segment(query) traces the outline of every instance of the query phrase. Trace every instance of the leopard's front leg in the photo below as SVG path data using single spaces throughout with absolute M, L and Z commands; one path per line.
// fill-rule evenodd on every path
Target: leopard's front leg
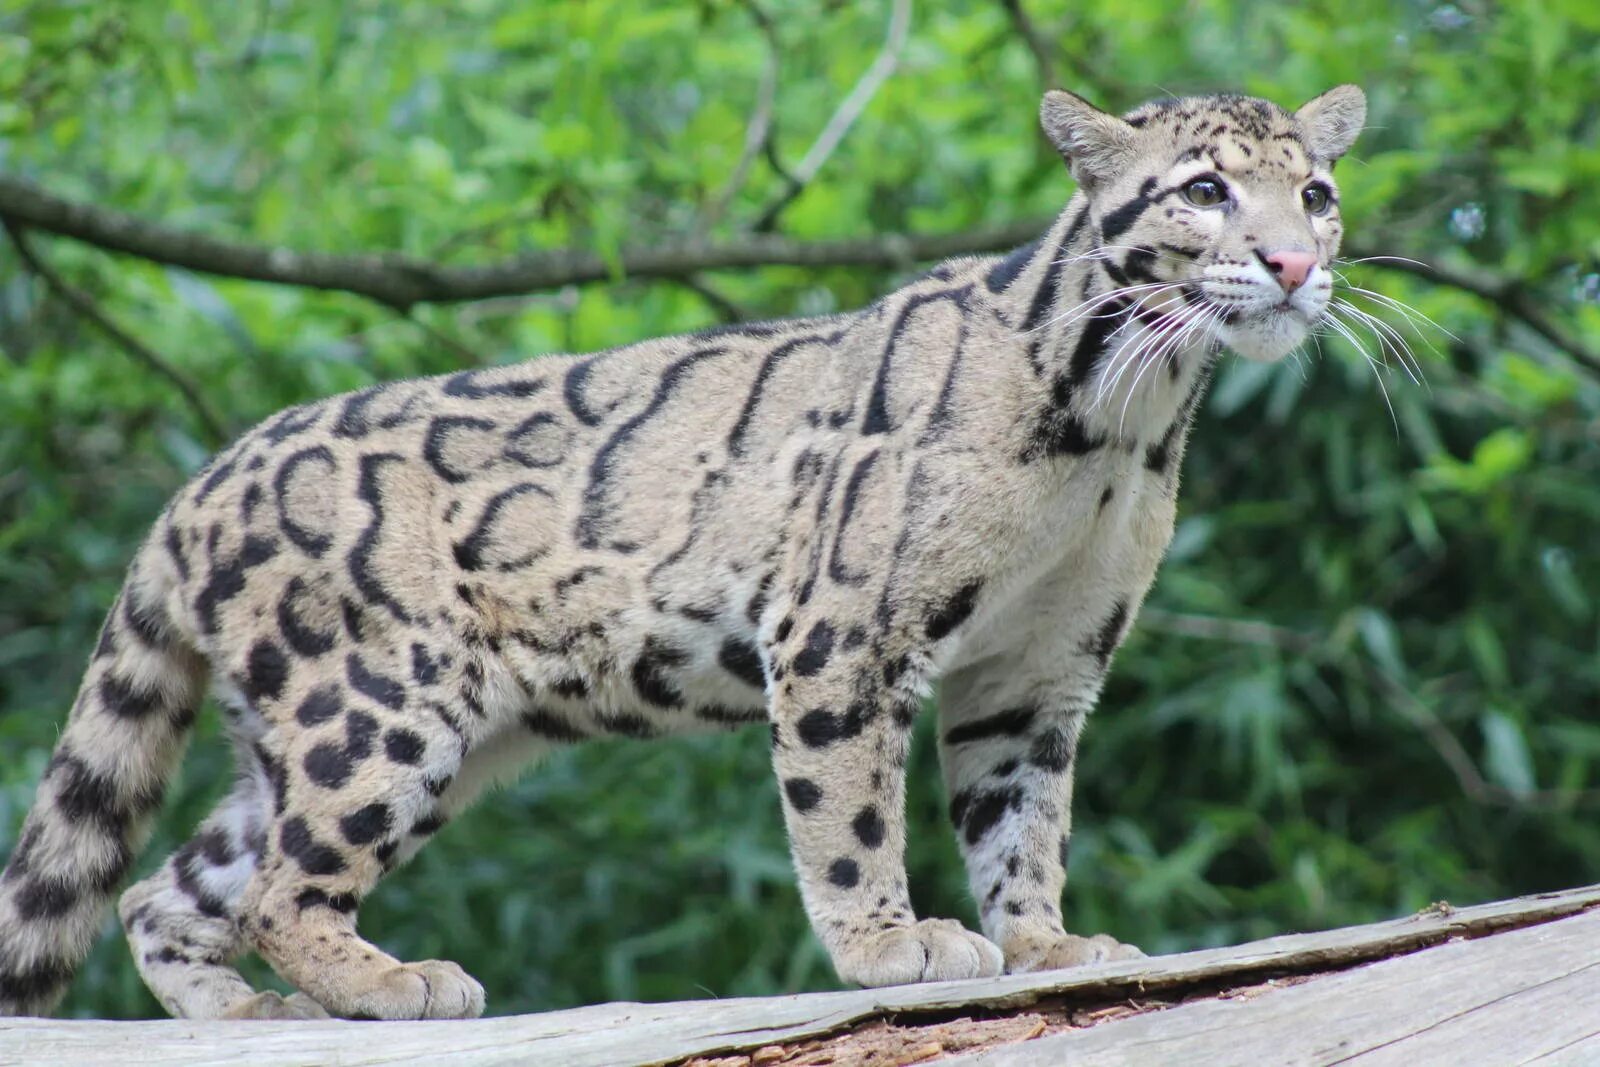
M 1124 602 L 1084 619 L 1093 622 L 1066 642 L 1047 642 L 953 673 L 943 681 L 940 703 L 940 754 L 951 803 L 950 811 L 986 935 L 1002 946 L 1007 972 L 1037 971 L 1144 956 L 1140 950 L 1104 934 L 1084 936 L 1067 933 L 1061 908 L 1071 824 L 1070 806 L 1078 739 L 1098 693 L 1109 656 L 1127 622 L 1128 608 Z
M 769 648 L 773 666 L 773 752 L 790 844 L 808 917 L 842 979 L 870 986 L 998 975 L 1003 957 L 995 945 L 952 920 L 917 919 L 911 910 L 905 866 L 904 777 L 916 699 L 908 689 L 895 687 L 901 657 L 862 637 L 866 627 L 803 611 L 780 622 Z

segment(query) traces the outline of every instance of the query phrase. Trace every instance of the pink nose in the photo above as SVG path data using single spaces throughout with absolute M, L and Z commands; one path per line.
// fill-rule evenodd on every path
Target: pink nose
M 1262 256 L 1263 261 L 1275 276 L 1286 293 L 1292 293 L 1304 284 L 1310 273 L 1318 264 L 1317 256 L 1313 253 L 1300 251 L 1282 251 Z

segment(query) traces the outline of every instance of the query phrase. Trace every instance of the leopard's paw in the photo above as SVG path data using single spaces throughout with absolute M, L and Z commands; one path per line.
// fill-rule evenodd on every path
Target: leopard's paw
M 1008 942 L 1006 948 L 1006 972 L 1014 973 L 1051 970 L 1097 963 L 1143 958 L 1145 953 L 1133 945 L 1124 944 L 1105 934 L 1088 937 L 1065 934 L 1056 934 L 1049 936 L 1024 936 Z
M 340 997 L 336 1012 L 347 1017 L 388 1020 L 439 1019 L 464 1019 L 480 1017 L 486 1004 L 483 987 L 455 963 L 435 960 L 394 966 L 382 971 L 363 991 Z
M 1000 948 L 981 936 L 968 930 L 952 919 L 925 919 L 911 925 L 874 933 L 848 949 L 835 961 L 841 979 L 869 987 L 994 976 L 1001 973 L 1004 961 Z
M 330 1014 L 318 1003 L 306 994 L 297 992 L 286 997 L 274 991 L 259 992 L 251 997 L 234 1005 L 223 1013 L 223 1018 L 240 1020 L 245 1019 L 295 1020 L 328 1019 Z

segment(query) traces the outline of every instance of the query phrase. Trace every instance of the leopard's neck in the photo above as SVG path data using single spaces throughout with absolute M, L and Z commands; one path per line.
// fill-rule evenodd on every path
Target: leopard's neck
M 1154 253 L 1120 247 L 1104 239 L 1101 225 L 1084 194 L 1078 193 L 1039 242 L 1014 252 L 991 268 L 989 286 L 998 293 L 1047 399 L 1035 446 L 1047 455 L 1084 454 L 1112 444 L 1128 450 L 1180 445 L 1203 392 L 1217 351 L 1215 344 L 1197 330 L 1182 331 L 1183 320 L 1134 306 L 1143 294 L 1167 295 L 1165 290 L 1137 289 L 1122 295 L 1121 290 L 1155 283 L 1150 267 Z

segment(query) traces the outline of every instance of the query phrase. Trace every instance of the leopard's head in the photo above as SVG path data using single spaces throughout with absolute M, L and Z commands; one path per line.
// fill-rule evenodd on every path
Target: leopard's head
M 1093 256 L 1116 284 L 1147 305 L 1182 302 L 1187 320 L 1203 323 L 1211 335 L 1247 359 L 1279 360 L 1303 340 L 1327 310 L 1332 290 L 1331 260 L 1339 251 L 1342 229 L 1333 165 L 1354 143 L 1366 116 L 1365 96 L 1357 86 L 1341 84 L 1291 112 L 1265 100 L 1236 96 L 1174 98 L 1148 103 L 1119 118 L 1070 93 L 1055 90 L 1045 95 L 1040 115 L 1044 129 L 1067 162 L 1088 201 L 1089 220 L 1095 231 Z

